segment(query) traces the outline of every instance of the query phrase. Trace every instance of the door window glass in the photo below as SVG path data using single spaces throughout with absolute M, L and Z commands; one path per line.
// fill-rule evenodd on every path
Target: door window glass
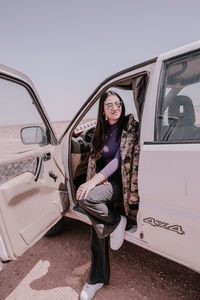
M 0 158 L 11 154 L 15 154 L 37 148 L 43 145 L 42 143 L 37 144 L 38 137 L 40 137 L 39 133 L 46 135 L 46 129 L 44 124 L 38 112 L 28 91 L 22 86 L 11 81 L 0 78 L 0 141 Z M 25 127 L 29 127 L 29 130 L 23 132 L 28 142 L 24 144 L 21 139 L 21 130 Z M 37 127 L 35 131 L 37 140 L 35 144 L 30 144 L 33 137 L 34 132 L 34 128 L 31 129 L 32 126 L 39 126 L 40 128 Z M 28 132 L 32 133 L 28 141 L 27 136 Z
M 160 141 L 181 141 L 200 140 L 200 68 L 200 53 L 193 54 L 165 63 L 164 70 L 164 78 L 162 84 L 157 117 L 157 139 Z

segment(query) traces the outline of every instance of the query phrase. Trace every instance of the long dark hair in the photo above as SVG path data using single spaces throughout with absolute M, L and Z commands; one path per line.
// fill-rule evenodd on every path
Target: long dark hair
M 112 95 L 117 96 L 121 103 L 122 110 L 121 115 L 118 122 L 119 122 L 117 138 L 119 138 L 123 129 L 125 113 L 125 108 L 124 103 L 121 97 L 115 92 L 111 90 L 104 92 L 100 98 L 99 103 L 98 116 L 97 123 L 92 141 L 92 148 L 91 157 L 96 160 L 99 156 L 103 147 L 105 144 L 108 133 L 109 124 L 107 120 L 106 119 L 104 112 L 104 103 L 108 96 Z

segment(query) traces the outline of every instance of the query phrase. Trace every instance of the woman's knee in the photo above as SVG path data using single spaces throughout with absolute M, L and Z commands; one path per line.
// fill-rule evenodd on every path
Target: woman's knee
M 100 203 L 106 201 L 110 201 L 112 197 L 113 192 L 112 187 L 110 184 L 104 185 L 106 184 L 101 184 L 96 186 L 91 190 L 90 190 L 87 196 L 87 200 L 90 202 L 90 201 L 94 201 L 96 203 Z
M 95 204 L 93 200 L 92 202 L 92 199 L 88 199 L 88 196 L 87 199 L 82 199 L 78 200 L 78 203 L 81 208 L 85 210 L 86 210 Z
M 78 200 L 78 203 L 81 208 L 87 211 L 91 210 L 92 209 L 102 201 L 97 201 L 97 200 L 90 196 L 90 192 L 87 197 L 87 199 L 82 199 Z
M 100 204 L 103 203 L 108 202 L 106 201 L 110 202 L 112 198 L 112 193 L 113 193 L 111 185 L 99 185 L 101 186 L 96 186 L 94 189 L 90 190 L 86 198 L 85 198 L 78 200 L 79 206 L 84 209 L 90 208 Z

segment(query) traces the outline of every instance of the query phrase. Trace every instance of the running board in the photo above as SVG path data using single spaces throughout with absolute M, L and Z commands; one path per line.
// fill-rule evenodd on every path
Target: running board
M 65 215 L 70 218 L 76 219 L 86 223 L 90 225 L 91 225 L 91 222 L 86 214 L 81 213 L 70 208 Z

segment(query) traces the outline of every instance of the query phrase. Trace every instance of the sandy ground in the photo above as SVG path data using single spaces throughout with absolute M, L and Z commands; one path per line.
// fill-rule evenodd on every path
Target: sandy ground
M 13 300 L 33 299 L 40 300 L 69 300 L 77 300 L 82 286 L 85 281 L 90 263 L 90 252 L 89 248 L 90 240 L 90 226 L 75 220 L 66 219 L 64 232 L 52 238 L 44 238 L 40 241 L 19 259 L 5 264 L 3 269 L 0 273 L 0 299 Z M 116 300 L 143 299 L 147 300 L 166 299 L 200 299 L 200 275 L 184 267 L 145 250 L 125 241 L 123 245 L 118 251 L 110 251 L 111 269 L 111 278 L 110 285 L 103 288 L 96 294 L 94 300 Z

